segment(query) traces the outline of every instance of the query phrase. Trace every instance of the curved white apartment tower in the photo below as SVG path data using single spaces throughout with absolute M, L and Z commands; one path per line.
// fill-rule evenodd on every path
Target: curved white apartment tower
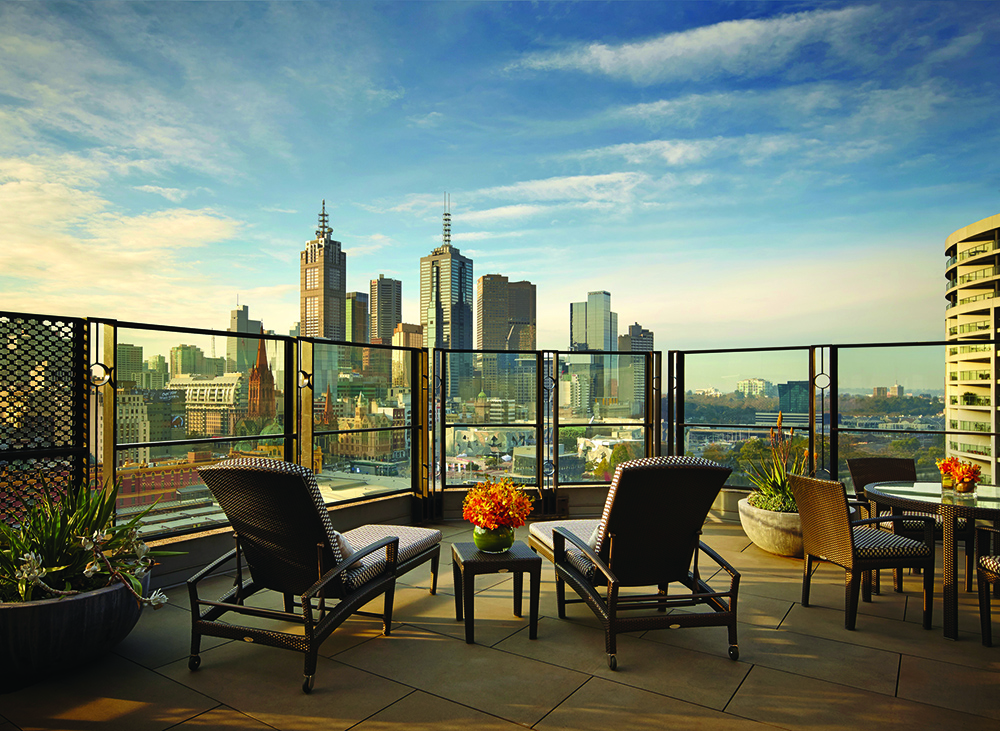
M 949 343 L 946 356 L 946 427 L 949 432 L 964 432 L 959 434 L 948 434 L 945 453 L 981 465 L 984 484 L 996 483 L 997 440 L 989 434 L 997 431 L 998 373 L 996 350 L 987 342 L 1000 331 L 1000 215 L 994 215 L 953 232 L 946 240 L 946 338 Z

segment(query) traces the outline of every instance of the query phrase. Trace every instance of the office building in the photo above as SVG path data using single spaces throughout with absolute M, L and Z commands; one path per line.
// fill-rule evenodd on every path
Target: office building
M 254 364 L 257 348 L 258 339 L 252 338 L 228 337 L 226 352 L 226 372 L 248 372 Z M 249 319 L 248 305 L 242 305 L 231 311 L 229 332 L 240 333 L 262 333 L 262 321 Z
M 410 353 L 406 352 L 393 351 L 392 358 L 392 382 L 394 386 L 408 386 L 412 388 L 413 382 L 412 361 Z M 423 333 L 420 325 L 404 323 L 399 323 L 393 332 L 391 344 L 396 347 L 423 348 Z
M 587 302 L 570 303 L 570 350 L 581 351 L 614 351 L 617 346 L 617 313 L 611 311 L 611 294 L 605 291 L 588 292 Z
M 324 200 L 315 239 L 308 241 L 300 255 L 300 333 L 306 337 L 320 337 L 343 341 L 346 336 L 345 309 L 346 297 L 346 255 L 341 249 L 341 242 L 334 240 L 328 222 Z
M 946 438 L 946 455 L 980 465 L 983 484 L 996 484 L 998 413 L 997 381 L 1000 377 L 995 348 L 990 342 L 1000 326 L 1000 300 L 997 293 L 1000 268 L 1000 214 L 978 221 L 954 232 L 946 239 L 946 291 L 945 332 L 949 345 L 946 350 L 945 404 L 946 428 L 949 433 Z
M 473 346 L 473 261 L 450 244 L 450 210 L 444 212 L 443 243 L 420 261 L 420 294 L 421 324 L 424 334 L 425 346 L 432 349 L 472 350 Z
M 808 381 L 792 381 L 784 383 L 777 384 L 779 403 L 779 412 L 786 415 L 793 414 L 804 414 L 808 415 L 810 398 Z
M 170 353 L 170 374 L 171 378 L 183 375 L 221 376 L 225 373 L 226 359 L 221 357 L 215 358 L 205 356 L 200 347 L 192 345 L 182 344 L 171 348 Z
M 116 383 L 120 385 L 131 382 L 133 387 L 141 387 L 142 383 L 143 363 L 143 347 L 125 343 L 117 343 L 116 348 Z
M 369 333 L 371 338 L 391 338 L 397 325 L 402 322 L 402 282 L 379 274 L 378 279 L 370 280 L 369 304 L 370 308 L 370 322 Z
M 618 402 L 625 413 L 632 417 L 640 417 L 643 413 L 647 363 L 646 356 L 618 356 Z M 654 351 L 654 336 L 652 331 L 642 327 L 638 322 L 629 327 L 627 333 L 618 337 L 617 348 L 619 352 L 645 353 Z

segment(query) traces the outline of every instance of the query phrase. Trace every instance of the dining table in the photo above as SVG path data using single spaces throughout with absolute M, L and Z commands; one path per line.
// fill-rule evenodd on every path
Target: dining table
M 964 493 L 944 488 L 940 482 L 902 481 L 872 483 L 864 487 L 864 491 L 872 506 L 872 514 L 876 516 L 883 507 L 890 508 L 893 514 L 902 514 L 910 511 L 919 513 L 940 515 L 942 521 L 943 567 L 943 608 L 944 637 L 954 640 L 958 640 L 958 581 L 956 527 L 959 518 L 974 521 L 978 519 L 990 521 L 996 526 L 1000 526 L 1000 487 L 992 485 L 978 485 L 974 492 Z

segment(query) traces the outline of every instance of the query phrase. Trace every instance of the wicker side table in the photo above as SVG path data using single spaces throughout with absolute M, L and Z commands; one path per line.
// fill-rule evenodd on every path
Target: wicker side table
M 474 609 L 475 575 L 514 572 L 513 600 L 514 616 L 522 616 L 523 573 L 530 574 L 529 596 L 529 639 L 537 639 L 537 630 L 541 567 L 542 560 L 521 541 L 516 541 L 510 549 L 502 553 L 483 553 L 471 542 L 460 542 L 452 544 L 453 572 L 455 592 L 456 620 L 461 621 L 464 615 L 467 643 L 474 644 Z

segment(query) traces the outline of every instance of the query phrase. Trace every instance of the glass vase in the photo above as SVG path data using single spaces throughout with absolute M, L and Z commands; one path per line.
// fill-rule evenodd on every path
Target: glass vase
M 474 543 L 479 550 L 486 553 L 501 553 L 506 551 L 514 544 L 514 529 L 506 526 L 502 526 L 495 529 L 489 529 L 478 526 L 474 526 L 473 535 Z

